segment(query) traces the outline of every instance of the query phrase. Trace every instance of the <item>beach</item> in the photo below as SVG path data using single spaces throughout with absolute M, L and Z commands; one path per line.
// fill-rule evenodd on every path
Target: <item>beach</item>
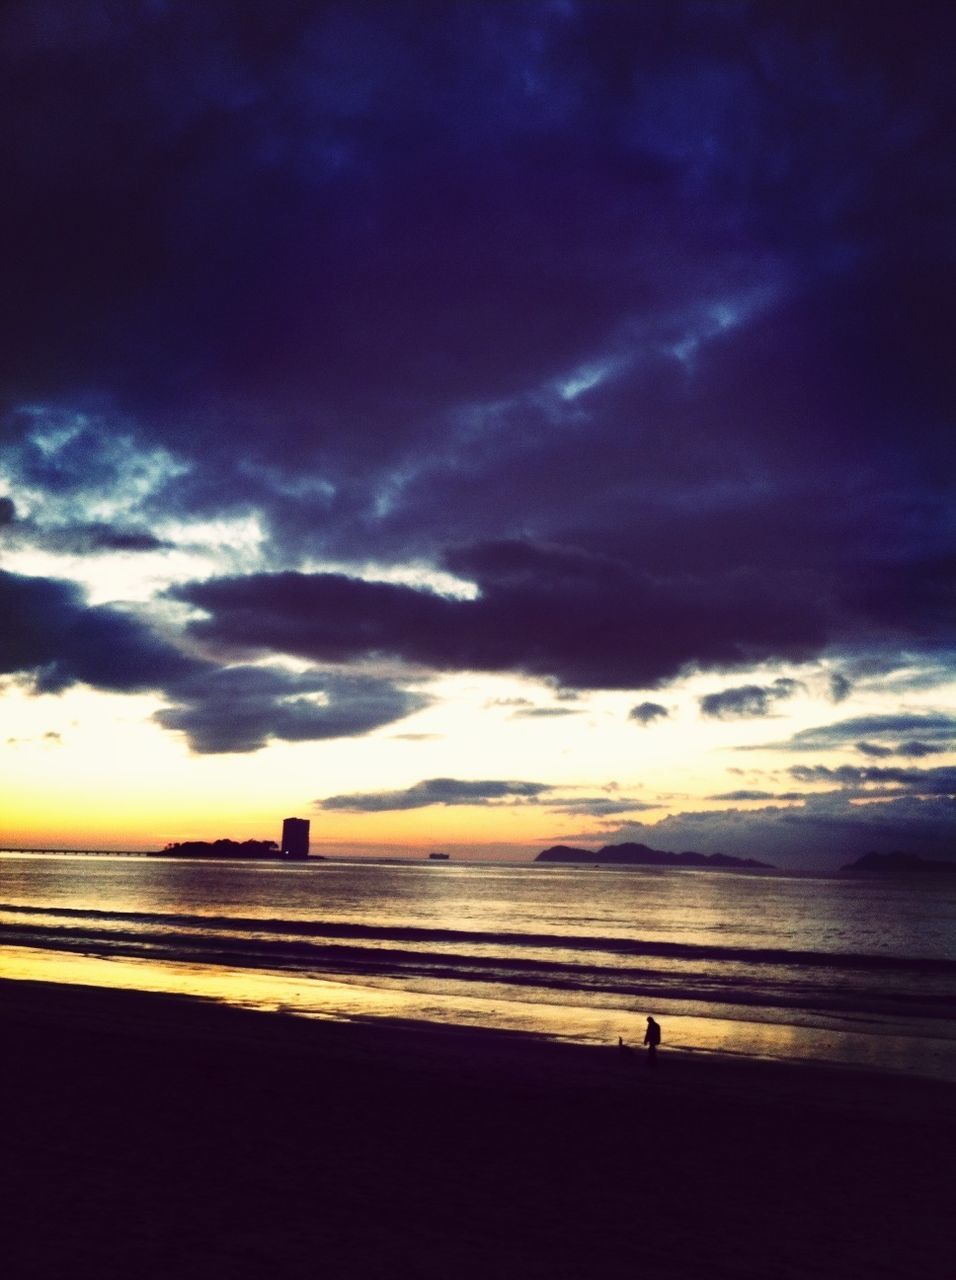
M 347 1024 L 236 1009 L 184 997 L 0 981 L 3 1038 L 3 1254 L 10 1277 L 111 1276 L 161 1277 L 314 1275 L 352 1277 L 594 1277 L 617 1274 L 686 1277 L 948 1277 L 956 1244 L 951 1211 L 956 1087 L 939 1081 L 667 1050 L 667 1026 L 658 1066 L 651 1072 L 641 1051 L 563 1044 L 531 1036 L 379 1021 Z

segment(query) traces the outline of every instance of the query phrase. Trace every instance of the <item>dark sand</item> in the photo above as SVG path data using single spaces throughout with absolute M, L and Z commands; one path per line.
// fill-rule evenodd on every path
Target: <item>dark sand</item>
M 956 1274 L 953 1198 L 955 1086 L 895 1077 L 662 1053 L 656 1073 L 616 1053 L 503 1035 L 374 1024 L 351 1026 L 235 1011 L 200 1002 L 123 992 L 0 981 L 3 1040 L 0 1272 L 10 1280 L 26 1277 L 389 1277 L 682 1277 L 706 1280 L 723 1277 L 942 1280 Z

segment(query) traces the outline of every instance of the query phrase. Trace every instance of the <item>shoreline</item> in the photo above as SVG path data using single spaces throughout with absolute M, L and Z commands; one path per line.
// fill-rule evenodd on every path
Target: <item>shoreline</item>
M 518 1072 L 536 1061 L 549 1059 L 561 1072 L 599 1070 L 622 1056 L 614 1041 L 603 1045 L 540 1031 L 491 1027 L 368 1014 L 311 1014 L 296 1010 L 244 1007 L 218 997 L 198 993 L 113 987 L 0 975 L 0 1020 L 51 1026 L 74 1023 L 89 1027 L 97 1025 L 148 1038 L 159 1028 L 166 1034 L 244 1040 L 260 1046 L 267 1042 L 302 1051 L 359 1055 L 374 1043 L 388 1043 L 391 1052 L 416 1060 L 428 1055 L 445 1068 L 477 1056 Z M 685 1077 L 698 1071 L 744 1084 L 747 1073 L 772 1076 L 779 1082 L 791 1078 L 843 1087 L 850 1078 L 906 1096 L 924 1088 L 956 1101 L 956 1082 L 872 1065 L 801 1058 L 780 1058 L 726 1049 L 671 1044 L 664 1040 L 659 1057 L 670 1064 L 670 1077 L 691 1084 Z M 636 1041 L 625 1045 L 632 1067 L 639 1071 L 644 1048 Z
M 149 1039 L 159 1033 L 217 1041 L 235 1039 L 259 1047 L 278 1043 L 286 1050 L 361 1057 L 380 1044 L 387 1044 L 394 1063 L 418 1064 L 429 1059 L 439 1070 L 458 1069 L 472 1060 L 520 1075 L 545 1065 L 559 1073 L 584 1076 L 607 1071 L 609 1065 L 621 1066 L 622 1057 L 616 1043 L 596 1044 L 529 1030 L 504 1029 L 373 1015 L 313 1015 L 295 1011 L 256 1009 L 193 993 L 155 991 L 0 976 L 0 1020 L 50 1027 L 73 1023 Z M 703 1088 L 709 1079 L 746 1088 L 799 1080 L 801 1089 L 815 1081 L 825 1093 L 854 1082 L 889 1096 L 911 1097 L 926 1091 L 952 1103 L 956 1120 L 956 1083 L 873 1066 L 805 1059 L 779 1059 L 742 1052 L 673 1046 L 665 1038 L 658 1055 L 668 1066 L 668 1081 Z M 640 1075 L 645 1054 L 639 1042 L 626 1044 L 631 1070 Z
M 334 974 L 304 974 L 171 960 L 158 964 L 140 956 L 91 956 L 77 951 L 48 951 L 18 946 L 0 949 L 0 979 L 193 999 L 267 1013 L 279 1007 L 290 1017 L 351 1025 L 381 1023 L 385 1026 L 510 1033 L 591 1047 L 616 1043 L 620 1034 L 633 1045 L 644 1037 L 643 1015 L 633 1008 L 489 999 L 485 993 L 452 996 L 401 986 L 386 988 Z M 688 1012 L 683 1001 L 649 997 L 645 1010 L 665 1019 L 667 1051 L 717 1060 L 754 1061 L 884 1073 L 921 1080 L 956 1083 L 956 1039 L 938 1034 L 949 1022 L 879 1030 L 874 1026 L 840 1025 L 839 1017 L 807 1022 L 782 1017 L 746 1017 L 745 1007 L 714 1006 L 712 1012 Z
M 663 1052 L 653 1072 L 641 1056 L 514 1033 L 383 1022 L 342 1023 L 237 1009 L 190 997 L 0 980 L 5 1148 L 1 1193 L 11 1226 L 7 1243 L 12 1275 L 42 1277 L 84 1273 L 149 1277 L 341 1275 L 447 1280 L 451 1277 L 591 1277 L 632 1265 L 669 1277 L 899 1277 L 943 1280 L 956 1247 L 950 1207 L 951 1156 L 956 1129 L 956 1085 L 850 1069 Z

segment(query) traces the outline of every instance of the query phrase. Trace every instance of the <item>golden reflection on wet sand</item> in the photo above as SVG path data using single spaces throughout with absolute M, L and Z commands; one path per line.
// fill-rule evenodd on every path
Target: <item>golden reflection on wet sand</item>
M 956 1081 L 956 1042 L 926 1037 L 897 1037 L 795 1026 L 783 1023 L 694 1016 L 665 1012 L 660 1004 L 640 1010 L 614 1011 L 553 1003 L 541 1004 L 411 989 L 385 978 L 360 983 L 255 971 L 238 972 L 221 966 L 72 955 L 68 958 L 29 948 L 0 948 L 0 978 L 183 995 L 243 1008 L 337 1021 L 383 1019 L 504 1030 L 594 1045 L 616 1044 L 619 1037 L 637 1050 L 642 1044 L 647 1013 L 655 1012 L 664 1027 L 664 1053 L 733 1055 L 752 1058 L 815 1062 L 894 1071 Z

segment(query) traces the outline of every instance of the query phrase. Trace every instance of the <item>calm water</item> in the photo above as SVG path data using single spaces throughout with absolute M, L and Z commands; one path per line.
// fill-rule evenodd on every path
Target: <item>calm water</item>
M 664 1026 L 666 1045 L 677 1049 L 859 1063 L 956 1080 L 956 884 L 633 868 L 608 870 L 559 866 L 334 861 L 299 864 L 210 863 L 113 857 L 0 854 L 0 975 L 191 993 L 243 1005 L 334 1018 L 392 1017 L 531 1031 L 593 1043 L 641 1042 L 646 1014 L 654 1013 Z

